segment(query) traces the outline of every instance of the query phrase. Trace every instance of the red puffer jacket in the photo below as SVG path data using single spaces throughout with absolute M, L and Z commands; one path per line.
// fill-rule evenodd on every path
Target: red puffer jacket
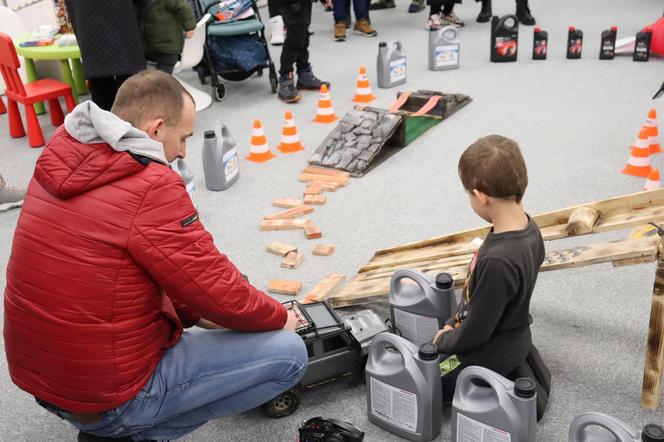
M 282 305 L 250 285 L 232 263 L 218 251 L 200 221 L 180 177 L 166 166 L 156 162 L 140 162 L 129 154 L 115 151 L 107 144 L 80 144 L 61 127 L 40 157 L 19 218 L 7 271 L 7 284 L 4 300 L 4 332 L 5 348 L 11 379 L 23 390 L 62 409 L 75 412 L 97 412 L 112 409 L 129 400 L 144 386 L 167 348 L 175 345 L 182 333 L 183 324 L 192 326 L 201 316 L 227 328 L 246 331 L 263 331 L 283 328 L 287 314 Z

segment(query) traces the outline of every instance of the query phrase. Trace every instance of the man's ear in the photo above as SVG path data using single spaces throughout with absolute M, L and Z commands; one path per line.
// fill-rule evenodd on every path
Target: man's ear
M 159 118 L 148 122 L 146 129 L 144 130 L 148 135 L 152 139 L 159 141 L 163 141 L 163 135 L 165 127 L 165 123 L 163 119 Z
M 477 198 L 480 203 L 481 206 L 487 206 L 489 202 L 489 198 L 488 195 L 476 189 L 473 189 L 472 194 Z

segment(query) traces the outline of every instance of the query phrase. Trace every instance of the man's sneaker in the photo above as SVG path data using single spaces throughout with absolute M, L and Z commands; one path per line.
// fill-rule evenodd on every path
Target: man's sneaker
M 25 195 L 25 190 L 21 188 L 9 186 L 4 179 L 0 175 L 0 211 L 3 211 L 22 206 Z
M 284 41 L 284 25 L 283 20 L 281 15 L 270 18 L 270 25 L 271 35 L 270 44 L 276 46 L 283 45 Z
M 377 2 L 373 3 L 370 4 L 369 9 L 372 10 L 378 10 L 395 8 L 396 6 L 395 1 L 393 0 L 378 0 Z
M 301 96 L 296 88 L 292 71 L 287 78 L 280 78 L 279 83 L 278 94 L 278 98 L 283 101 L 287 103 L 295 103 L 301 100 Z
M 449 13 L 451 14 L 441 14 L 442 16 L 442 21 L 453 25 L 457 27 L 462 27 L 465 25 L 463 21 L 453 12 Z
M 492 4 L 491 0 L 482 0 L 482 3 L 481 10 L 477 18 L 477 22 L 482 23 L 488 22 L 491 20 L 492 16 Z
M 440 19 L 440 14 L 434 14 L 429 16 L 429 18 L 425 27 L 426 30 L 431 30 L 429 31 L 441 29 L 442 25 L 441 18 Z
M 531 14 L 530 8 L 529 8 L 527 0 L 517 0 L 516 5 L 517 5 L 516 10 L 516 15 L 518 20 L 521 24 L 531 26 L 536 24 L 536 20 Z
M 335 27 L 334 34 L 335 41 L 342 42 L 340 41 L 345 41 L 346 37 L 346 27 L 345 22 L 337 22 L 339 23 L 335 23 Z
M 321 81 L 315 76 L 311 70 L 298 73 L 297 89 L 302 90 L 319 90 L 322 85 L 326 85 L 329 89 L 330 83 L 326 81 Z
M 416 13 L 422 10 L 426 7 L 425 5 L 425 1 L 423 0 L 412 0 L 410 6 L 409 4 L 408 13 Z
M 364 36 L 369 37 L 376 37 L 377 33 L 371 26 L 368 21 L 369 20 L 363 19 L 359 19 L 361 20 L 357 20 L 354 29 L 355 34 Z

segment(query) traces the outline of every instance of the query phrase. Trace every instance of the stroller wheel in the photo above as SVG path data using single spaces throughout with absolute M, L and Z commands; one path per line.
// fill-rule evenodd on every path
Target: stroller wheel
M 214 97 L 216 101 L 220 102 L 224 100 L 226 95 L 226 85 L 222 83 L 221 83 L 215 88 L 214 93 Z
M 277 91 L 278 83 L 276 78 L 274 77 L 270 77 L 270 81 L 271 91 L 272 93 L 276 93 Z
M 263 75 L 263 69 L 258 69 L 256 72 L 256 73 L 258 77 L 262 77 Z

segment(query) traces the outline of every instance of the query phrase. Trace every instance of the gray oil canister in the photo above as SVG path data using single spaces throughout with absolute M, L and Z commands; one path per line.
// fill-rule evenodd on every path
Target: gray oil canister
M 171 168 L 182 177 L 185 186 L 194 206 L 196 206 L 195 197 L 195 185 L 194 178 L 193 174 L 187 166 L 185 162 L 182 158 L 178 158 L 171 164 Z
M 460 52 L 459 33 L 456 27 L 452 25 L 447 25 L 435 30 L 430 30 L 429 35 L 429 69 L 433 71 L 449 70 L 459 68 L 460 62 Z
M 407 58 L 401 43 L 397 41 L 393 43 L 380 42 L 377 62 L 378 82 L 378 86 L 382 88 L 391 88 L 405 83 L 407 79 Z
M 648 424 L 644 426 L 642 431 L 633 428 L 621 420 L 605 414 L 596 412 L 591 412 L 576 417 L 572 422 L 569 431 L 569 435 L 568 442 L 639 442 L 643 441 L 652 442 L 659 442 L 664 441 L 664 427 L 653 424 Z M 591 434 L 586 431 L 590 427 L 599 427 L 607 430 L 601 434 L 595 433 Z
M 453 401 L 452 422 L 452 442 L 484 442 L 495 441 L 528 442 L 536 441 L 536 384 L 531 378 L 520 378 L 513 382 L 486 368 L 477 366 L 470 366 L 461 371 L 458 377 Z
M 422 272 L 404 269 L 396 271 L 391 278 L 389 298 L 391 321 L 395 332 L 418 345 L 427 342 L 431 342 L 437 331 L 443 328 L 444 323 L 451 317 L 456 307 L 456 298 L 454 293 L 453 278 L 449 273 L 439 273 L 435 278 Z M 413 280 L 416 284 L 409 285 L 403 284 L 403 280 Z
M 429 342 L 418 347 L 401 337 L 390 333 L 383 333 L 376 336 L 371 345 L 366 366 L 367 408 L 369 421 L 386 430 L 412 441 L 428 441 L 434 439 L 440 433 L 442 416 L 442 390 L 437 347 Z
M 220 136 L 218 138 L 215 131 L 209 130 L 204 132 L 204 143 L 202 151 L 204 173 L 206 186 L 209 190 L 218 191 L 226 190 L 239 179 L 239 166 L 238 155 L 236 147 L 237 143 L 225 125 L 221 125 Z

